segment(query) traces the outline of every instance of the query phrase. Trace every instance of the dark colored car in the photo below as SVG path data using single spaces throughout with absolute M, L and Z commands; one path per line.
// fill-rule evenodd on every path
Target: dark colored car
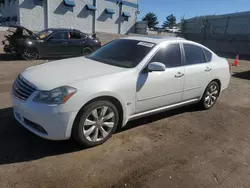
M 18 55 L 22 57 L 27 60 L 34 60 L 43 57 L 61 57 L 80 56 L 84 56 L 88 55 L 97 49 L 101 47 L 101 43 L 95 34 L 90 36 L 78 30 L 72 29 L 62 29 L 64 28 L 56 29 L 52 28 L 48 29 L 35 33 L 21 26 L 11 26 L 8 31 L 12 34 L 5 36 L 6 39 L 3 42 L 4 50 L 7 54 Z

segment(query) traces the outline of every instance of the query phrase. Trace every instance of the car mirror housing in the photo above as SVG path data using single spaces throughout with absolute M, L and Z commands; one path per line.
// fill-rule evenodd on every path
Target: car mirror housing
M 162 63 L 160 62 L 153 62 L 148 65 L 148 70 L 153 72 L 154 71 L 165 71 L 166 70 L 166 66 Z

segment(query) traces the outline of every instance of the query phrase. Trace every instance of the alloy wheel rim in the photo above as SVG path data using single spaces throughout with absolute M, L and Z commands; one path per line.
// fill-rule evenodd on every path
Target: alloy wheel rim
M 207 107 L 209 107 L 213 106 L 217 99 L 219 93 L 218 86 L 214 84 L 210 86 L 206 93 L 205 99 L 205 103 Z
M 24 55 L 26 59 L 28 59 L 32 60 L 37 58 L 37 53 L 35 52 L 29 52 L 29 50 L 28 50 L 24 52 Z
M 87 117 L 84 122 L 83 129 L 83 133 L 85 137 L 88 141 L 95 142 L 101 141 L 102 140 L 106 138 L 111 132 L 112 131 L 115 124 L 115 115 L 112 109 L 106 106 L 100 106 L 91 111 Z

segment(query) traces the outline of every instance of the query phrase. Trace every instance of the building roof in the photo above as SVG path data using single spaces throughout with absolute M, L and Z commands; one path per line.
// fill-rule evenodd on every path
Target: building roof
M 158 44 L 159 43 L 167 41 L 181 40 L 185 40 L 184 38 L 169 36 L 133 36 L 124 38 L 125 39 L 137 40 L 147 42 Z
M 236 17 L 237 16 L 241 17 L 242 16 L 248 16 L 250 15 L 250 11 L 246 11 L 244 12 L 239 12 L 226 14 L 214 15 L 203 15 L 194 17 L 187 19 L 184 20 L 187 21 L 200 19 L 211 18 L 215 19 L 216 18 L 222 18 L 232 16 Z

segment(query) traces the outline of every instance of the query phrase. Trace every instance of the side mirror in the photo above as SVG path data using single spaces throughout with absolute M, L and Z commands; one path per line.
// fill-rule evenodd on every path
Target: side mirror
M 153 62 L 148 65 L 148 70 L 151 71 L 165 71 L 166 70 L 166 66 L 162 63 L 160 62 Z

